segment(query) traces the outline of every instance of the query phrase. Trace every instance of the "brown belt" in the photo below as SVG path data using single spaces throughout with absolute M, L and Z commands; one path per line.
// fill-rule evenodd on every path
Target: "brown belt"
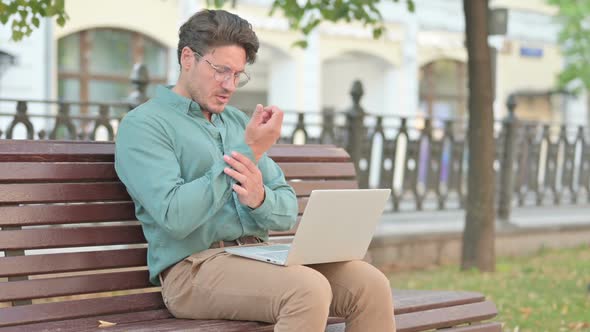
M 211 244 L 210 249 L 222 248 L 226 247 L 239 246 L 244 245 L 261 243 L 264 241 L 259 238 L 254 236 L 246 236 L 230 241 L 218 241 Z M 161 280 L 164 280 L 169 272 L 176 264 L 174 264 L 169 267 L 160 273 Z
M 262 240 L 257 237 L 253 236 L 246 236 L 230 241 L 220 241 L 212 243 L 210 247 L 211 249 L 228 247 L 246 245 L 251 244 L 255 244 L 263 242 Z

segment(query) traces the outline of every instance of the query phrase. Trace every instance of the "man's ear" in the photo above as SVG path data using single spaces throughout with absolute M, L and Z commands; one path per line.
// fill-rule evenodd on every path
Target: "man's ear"
M 195 55 L 191 49 L 189 47 L 185 46 L 182 50 L 180 59 L 181 69 L 184 70 L 190 70 L 190 69 L 195 63 Z

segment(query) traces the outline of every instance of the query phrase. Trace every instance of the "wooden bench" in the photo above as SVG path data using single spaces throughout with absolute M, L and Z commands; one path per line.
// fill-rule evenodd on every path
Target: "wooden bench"
M 4 252 L 0 260 L 0 331 L 33 331 L 37 330 L 82 331 L 94 330 L 107 331 L 273 331 L 273 325 L 255 322 L 223 321 L 216 320 L 200 321 L 174 319 L 165 307 L 158 289 L 149 284 L 146 266 L 146 245 L 139 223 L 135 220 L 133 204 L 113 168 L 113 143 L 0 140 L 0 251 Z M 421 331 L 442 328 L 446 331 L 500 331 L 500 323 L 485 321 L 497 316 L 496 306 L 477 292 L 393 290 L 398 332 Z M 268 153 L 282 168 L 298 195 L 300 212 L 305 208 L 307 197 L 312 189 L 357 188 L 355 170 L 345 150 L 332 146 L 308 145 L 304 146 L 278 145 Z M 343 331 L 342 318 L 330 318 L 327 332 Z M 116 323 L 113 327 L 99 329 L 99 320 Z M 293 233 L 272 233 L 275 238 Z

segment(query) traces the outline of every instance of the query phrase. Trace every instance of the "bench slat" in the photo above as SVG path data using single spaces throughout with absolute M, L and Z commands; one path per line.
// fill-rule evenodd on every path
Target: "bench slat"
M 106 202 L 104 203 L 89 203 L 70 205 L 32 205 L 10 206 L 0 206 L 0 227 L 5 226 L 21 226 L 48 225 L 82 223 L 107 222 L 112 221 L 135 221 L 134 203 L 130 202 Z M 309 197 L 298 197 L 298 213 L 302 214 L 308 202 Z
M 260 322 L 244 321 L 212 320 L 182 320 L 173 318 L 166 310 L 154 310 L 145 312 L 110 315 L 97 317 L 78 319 L 64 322 L 62 321 L 28 325 L 11 329 L 11 332 L 27 332 L 37 330 L 43 330 L 47 331 L 58 330 L 61 332 L 77 332 L 98 326 L 97 319 L 112 322 L 117 322 L 117 325 L 109 327 L 106 331 L 112 332 L 123 331 L 170 331 L 187 330 L 194 331 L 197 327 L 199 332 L 213 332 L 254 331 L 258 332 L 265 331 L 273 331 L 275 325 Z M 330 317 L 327 324 L 336 324 L 342 321 L 342 319 Z M 105 329 L 95 329 L 102 332 Z
M 502 332 L 501 327 L 502 329 L 502 324 L 497 322 L 490 322 L 486 323 L 477 323 L 469 325 L 452 328 L 445 329 L 440 332 Z
M 493 318 L 497 315 L 497 310 L 495 305 L 490 301 L 481 302 L 454 306 L 446 307 L 397 315 L 396 316 L 396 324 L 398 332 L 402 332 L 423 331 L 432 329 L 450 327 L 471 322 L 478 322 Z
M 309 196 L 312 190 L 325 189 L 357 189 L 358 187 L 356 180 L 329 180 L 325 181 L 314 180 L 310 181 L 288 181 L 289 185 L 291 185 L 295 191 L 298 196 Z
M 479 293 L 464 291 L 436 291 L 414 290 L 407 290 L 393 289 L 393 296 L 396 308 L 396 313 L 402 314 L 403 313 L 428 310 L 442 306 L 453 306 L 465 304 L 481 302 L 485 300 L 485 297 Z
M 140 224 L 135 225 L 111 226 L 87 227 L 71 227 L 40 229 L 10 230 L 0 231 L 0 250 L 37 249 L 92 246 L 107 245 L 130 244 L 138 244 L 146 242 Z
M 301 145 L 277 144 L 270 148 L 268 154 L 276 163 L 283 162 L 350 162 L 350 158 L 348 154 L 344 149 L 331 145 L 323 145 L 311 144 Z
M 114 162 L 114 144 L 110 142 L 61 141 L 23 140 L 0 140 L 0 162 L 53 162 L 57 161 L 62 162 L 68 161 L 109 162 Z M 349 161 L 349 156 L 344 150 L 335 146 L 307 144 L 303 145 L 277 144 L 269 149 L 268 154 L 273 159 L 278 162 L 303 162 L 307 161 L 340 162 L 345 162 Z
M 135 267 L 146 266 L 147 262 L 146 258 L 147 252 L 147 248 L 135 248 L 131 249 L 112 250 L 70 253 L 48 254 L 38 255 L 6 257 L 0 258 L 0 277 L 11 277 L 15 276 L 71 272 L 114 268 Z
M 164 309 L 165 307 L 159 292 L 146 293 L 112 297 L 88 299 L 62 302 L 44 303 L 26 306 L 19 306 L 0 309 L 0 327 L 29 323 L 37 323 L 87 317 L 97 317 L 97 319 L 104 315 L 124 313 L 135 311 L 142 311 Z
M 69 162 L 40 163 L 24 162 L 4 163 L 0 162 L 0 183 L 57 182 L 92 181 L 99 181 L 103 182 L 112 181 L 117 181 L 118 179 L 113 163 L 101 162 L 103 163 Z M 355 178 L 355 172 L 354 166 L 350 163 L 336 162 L 326 162 L 322 163 L 312 162 L 280 162 L 278 164 L 285 174 L 287 178 Z
M 274 332 L 274 324 L 251 321 L 203 320 L 199 321 L 192 320 L 172 319 L 167 319 L 157 320 L 144 323 L 141 322 L 137 323 L 123 324 L 119 326 L 115 326 L 107 330 L 110 332 L 128 332 L 153 331 L 164 332 L 187 331 L 210 332 L 261 332 Z
M 0 226 L 23 226 L 42 225 L 63 224 L 114 221 L 125 221 L 136 220 L 133 202 L 117 202 L 115 203 L 92 203 L 69 205 L 34 205 L 12 206 L 0 206 Z
M 433 309 L 431 310 L 414 312 L 403 314 L 398 314 L 396 308 L 396 332 L 407 332 L 428 331 L 436 329 L 442 329 L 441 332 L 445 331 L 459 332 L 468 331 L 491 332 L 502 332 L 499 328 L 502 325 L 495 323 L 484 324 L 482 325 L 478 324 L 473 327 L 468 326 L 448 329 L 447 328 L 467 323 L 483 321 L 494 317 L 497 313 L 495 305 L 489 301 L 481 302 Z M 326 332 L 345 332 L 344 323 L 341 323 L 327 327 Z M 129 331 L 134 331 L 130 328 Z
M 111 142 L 70 141 L 54 141 L 32 140 L 0 140 L 0 162 L 8 161 L 12 162 L 27 161 L 42 162 L 63 161 L 114 162 L 114 144 Z
M 287 179 L 292 179 L 296 178 L 303 179 L 311 179 L 316 178 L 329 179 L 348 178 L 355 179 L 355 167 L 350 163 L 318 163 L 314 162 L 304 163 L 298 162 L 296 163 L 278 163 L 285 175 Z
M 119 182 L 113 182 L 111 183 L 68 183 L 58 184 L 52 183 L 30 184 L 0 184 L 0 202 L 7 203 L 54 203 L 73 202 L 96 201 L 127 201 L 131 200 L 123 184 Z
M 148 270 L 141 270 L 139 271 L 129 271 L 98 274 L 55 278 L 39 279 L 5 282 L 0 283 L 0 302 L 53 297 L 93 293 L 146 288 L 155 287 L 148 282 Z
M 0 231 L 0 250 L 42 249 L 93 246 L 108 245 L 135 244 L 141 244 L 146 242 L 140 224 L 135 225 L 113 226 L 57 228 L 16 230 Z M 283 236 L 294 235 L 301 218 L 298 217 L 295 225 L 291 230 L 282 232 L 275 231 L 269 232 L 270 236 Z
M 97 328 L 99 324 L 98 320 L 110 322 L 115 322 L 119 325 L 127 323 L 141 322 L 148 325 L 153 321 L 170 318 L 173 319 L 171 314 L 166 308 L 146 311 L 132 312 L 120 314 L 113 314 L 101 315 L 96 317 L 80 318 L 64 321 L 56 321 L 30 324 L 19 326 L 4 328 L 0 327 L 0 331 L 20 332 L 41 331 L 77 332 L 89 330 L 95 328 L 100 331 L 106 331 L 111 332 L 116 326 L 107 329 L 101 328 Z
M 101 201 L 129 201 L 130 198 L 123 184 L 119 182 L 111 183 L 62 183 L 58 184 L 54 183 L 30 184 L 0 184 L 0 201 L 6 203 L 53 203 L 76 202 Z M 358 188 L 356 180 L 335 180 L 287 181 L 295 190 L 297 196 L 309 196 L 312 190 L 317 189 L 354 189 Z
M 112 163 L 38 163 L 24 162 L 4 163 L 0 162 L 0 182 L 10 182 L 14 183 L 31 182 L 45 182 L 78 181 L 89 180 L 96 181 L 117 181 L 118 178 Z

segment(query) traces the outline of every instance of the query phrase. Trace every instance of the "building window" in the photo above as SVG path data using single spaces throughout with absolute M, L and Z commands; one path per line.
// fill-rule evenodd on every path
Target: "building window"
M 166 84 L 166 78 L 168 59 L 167 47 L 137 32 L 117 29 L 100 28 L 83 31 L 61 38 L 58 42 L 58 96 L 60 100 L 69 101 L 96 102 L 120 102 L 128 96 L 132 87 L 129 80 L 129 76 L 135 63 L 144 63 L 147 67 L 150 79 L 150 89 L 148 89 L 148 97 L 155 84 Z M 88 112 L 85 107 L 80 108 L 72 107 L 71 114 L 83 114 Z
M 460 119 L 465 117 L 467 106 L 467 98 L 468 92 L 466 74 L 466 67 L 464 63 L 452 60 L 437 60 L 423 66 L 420 70 L 420 108 L 423 115 L 429 117 L 442 120 L 449 119 Z

